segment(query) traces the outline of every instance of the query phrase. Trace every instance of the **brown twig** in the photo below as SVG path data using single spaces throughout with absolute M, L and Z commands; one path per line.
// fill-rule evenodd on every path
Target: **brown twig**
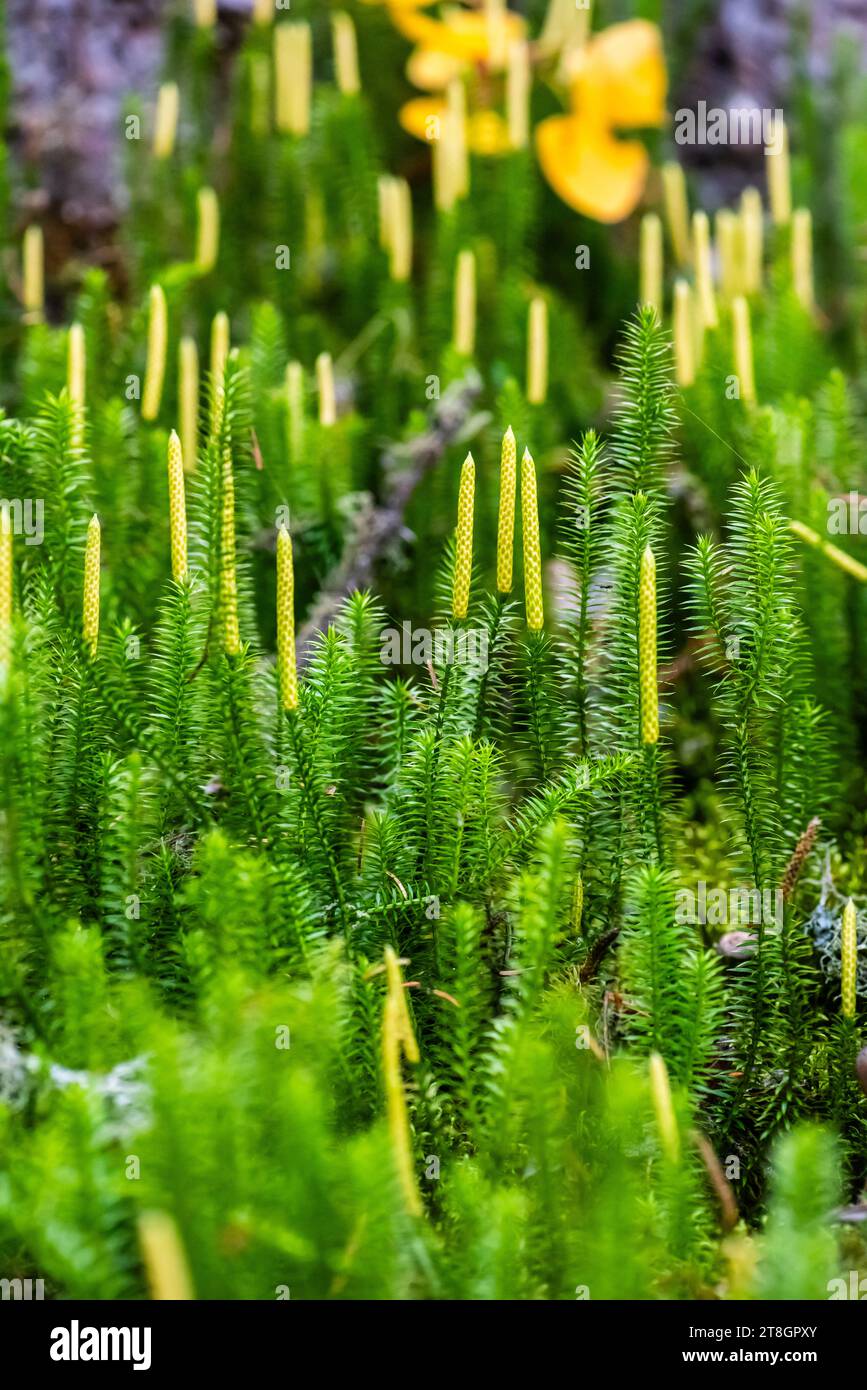
M 596 973 L 606 953 L 618 936 L 620 931 L 619 926 L 603 932 L 590 949 L 579 970 L 579 979 L 582 984 L 588 982 Z
M 818 817 L 814 817 L 800 837 L 783 876 L 781 887 L 782 896 L 784 901 L 788 901 L 791 897 L 805 862 L 814 844 L 821 822 Z
M 466 376 L 448 388 L 435 409 L 427 429 L 404 445 L 394 446 L 384 456 L 385 493 L 383 502 L 377 506 L 370 502 L 356 514 L 339 563 L 328 576 L 298 637 L 296 657 L 301 668 L 309 659 L 316 634 L 327 629 L 345 597 L 356 591 L 368 588 L 373 581 L 377 562 L 384 552 L 399 538 L 404 526 L 404 514 L 411 495 L 423 478 L 442 457 L 448 447 L 464 432 L 482 388 L 481 378 L 471 370 Z
M 691 1130 L 691 1136 L 700 1154 L 709 1178 L 720 1204 L 723 1230 L 730 1231 L 736 1226 L 739 1219 L 739 1212 L 732 1188 L 726 1177 L 718 1157 L 706 1137 L 696 1130 Z

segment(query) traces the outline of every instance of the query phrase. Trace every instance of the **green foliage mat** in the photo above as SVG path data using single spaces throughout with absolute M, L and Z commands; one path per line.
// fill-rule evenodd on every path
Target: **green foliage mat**
M 865 993 L 864 725 L 867 592 L 857 533 L 828 537 L 829 500 L 867 488 L 859 318 L 864 290 L 855 270 L 830 333 L 793 282 L 789 229 L 768 228 L 766 284 L 749 299 L 757 399 L 732 389 L 744 373 L 726 297 L 690 382 L 654 307 L 636 310 L 635 239 L 589 233 L 597 322 L 578 315 L 561 271 L 544 268 L 565 226 L 526 150 L 473 163 L 473 196 L 436 214 L 416 189 L 416 275 L 400 280 L 376 227 L 382 146 L 410 158 L 367 97 L 317 84 L 309 138 L 263 131 L 255 95 L 269 48 L 260 28 L 248 34 L 231 71 L 231 118 L 215 143 L 208 124 L 222 78 L 209 35 L 175 22 L 172 69 L 185 75 L 181 147 L 167 161 L 130 153 L 131 209 L 124 231 L 126 285 L 93 268 L 75 279 L 86 376 L 66 357 L 76 337 L 3 297 L 0 487 L 16 532 L 0 545 L 0 1274 L 44 1279 L 51 1296 L 390 1299 L 819 1298 L 864 1257 L 857 1218 L 867 1150 L 867 1104 L 855 1074 Z M 475 255 L 478 342 L 469 354 L 452 340 L 454 265 L 465 249 Z M 529 402 L 524 385 L 528 304 L 546 301 L 549 369 L 543 401 Z M 197 191 L 210 180 L 220 196 L 219 254 L 212 265 L 193 254 Z M 865 131 L 851 122 L 838 178 L 852 212 Z M 363 56 L 385 31 L 380 13 L 358 15 Z M 199 344 L 201 385 L 184 402 Z M 176 426 L 188 451 L 171 472 Z M 470 447 L 457 532 L 459 470 Z

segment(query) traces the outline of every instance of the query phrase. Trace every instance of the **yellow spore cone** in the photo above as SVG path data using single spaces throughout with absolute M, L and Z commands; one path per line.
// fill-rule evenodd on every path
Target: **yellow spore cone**
M 220 597 L 224 650 L 228 656 L 237 656 L 240 652 L 240 637 L 238 613 L 235 538 L 235 500 L 234 479 L 231 446 L 227 444 L 223 454 L 222 489 Z
M 168 320 L 166 299 L 162 286 L 155 284 L 150 289 L 147 347 L 147 359 L 141 411 L 142 418 L 147 421 L 155 420 L 159 412 L 166 362 L 168 330 Z
M 399 960 L 392 947 L 386 947 L 384 955 L 388 993 L 392 998 L 395 1005 L 395 1018 L 397 1026 L 397 1035 L 406 1059 L 412 1063 L 416 1063 L 421 1059 L 407 1003 L 407 996 L 402 979 Z
M 649 212 L 642 217 L 640 231 L 640 302 L 656 309 L 658 315 L 662 314 L 663 298 L 663 262 L 662 223 L 657 213 Z
M 755 403 L 756 393 L 753 363 L 753 351 L 749 305 L 745 297 L 737 296 L 732 303 L 732 316 L 734 339 L 734 354 L 735 368 L 738 379 L 741 399 L 749 403 Z
M 44 240 L 41 226 L 31 225 L 26 229 L 23 239 L 23 303 L 28 322 L 37 322 L 41 320 L 44 307 Z
M 529 449 L 525 448 L 521 464 L 521 505 L 526 619 L 528 628 L 532 631 L 541 631 L 544 621 L 540 538 L 535 464 Z
M 458 254 L 455 276 L 454 307 L 454 326 L 453 335 L 455 348 L 458 353 L 468 357 L 472 356 L 475 348 L 476 324 L 476 267 L 475 256 L 471 250 L 463 250 Z
M 275 120 L 278 131 L 298 136 L 309 133 L 312 86 L 312 46 L 310 25 L 304 21 L 278 24 L 274 30 L 275 90 Z
M 297 361 L 289 361 L 286 370 L 286 391 L 290 456 L 294 464 L 300 460 L 303 443 L 305 420 L 304 395 L 304 374 L 302 364 Z
M 846 1018 L 854 1018 L 856 1009 L 857 953 L 857 916 L 854 901 L 850 896 L 843 911 L 841 934 L 841 1013 Z
M 741 219 L 730 210 L 723 208 L 716 214 L 715 227 L 719 267 L 720 288 L 724 298 L 730 300 L 740 292 L 742 277 L 742 261 L 740 244 L 742 228 Z
M 472 454 L 468 454 L 462 466 L 458 504 L 458 516 L 454 571 L 452 616 L 459 621 L 467 616 L 472 568 L 475 467 Z
M 650 1054 L 649 1065 L 651 1095 L 661 1146 L 667 1158 L 672 1162 L 677 1162 L 680 1157 L 680 1139 L 666 1064 L 662 1056 L 655 1052 Z
M 335 72 L 338 89 L 344 95 L 357 95 L 361 87 L 359 71 L 356 32 L 352 18 L 346 12 L 339 12 L 333 15 L 332 20 Z
M 413 1169 L 411 1136 L 401 1069 L 401 1052 L 410 1063 L 419 1061 L 419 1053 L 411 1023 L 398 961 L 392 948 L 386 947 L 385 953 L 388 987 L 383 1014 L 382 1033 L 382 1052 L 389 1132 L 397 1175 L 407 1209 L 412 1216 L 421 1216 L 423 1211 Z
M 674 160 L 662 165 L 662 176 L 665 212 L 669 235 L 677 262 L 681 266 L 688 265 L 690 258 L 689 215 L 685 176 L 681 165 Z
M 199 189 L 197 195 L 197 238 L 195 260 L 198 270 L 203 274 L 212 270 L 216 264 L 219 251 L 220 217 L 219 204 L 215 190 L 211 187 L 206 186 Z
M 319 400 L 319 423 L 326 427 L 331 427 L 336 424 L 337 418 L 336 392 L 332 357 L 329 353 L 324 352 L 317 357 L 315 365 Z
M 437 118 L 428 137 L 432 143 L 432 179 L 435 206 L 439 212 L 451 212 L 458 201 L 469 192 L 469 166 L 467 144 L 466 95 L 462 79 L 454 79 L 447 87 L 446 108 Z
M 507 58 L 506 91 L 506 107 L 509 142 L 513 149 L 524 149 L 529 143 L 531 74 L 529 47 L 524 40 L 509 43 Z
M 461 78 L 454 78 L 448 85 L 446 91 L 447 119 L 442 128 L 441 141 L 448 141 L 449 174 L 455 199 L 467 197 L 470 186 L 470 171 L 467 136 L 467 97 L 466 88 Z
M 742 191 L 740 206 L 740 217 L 743 252 L 743 282 L 745 293 L 756 294 L 762 287 L 763 260 L 764 218 L 761 196 L 757 188 L 749 187 Z
M 193 1285 L 186 1256 L 175 1222 L 168 1214 L 158 1211 L 143 1211 L 138 1218 L 138 1232 L 151 1298 L 156 1301 L 185 1301 L 194 1299 Z
M 225 369 L 229 354 L 230 346 L 230 323 L 226 311 L 219 311 L 214 317 L 211 328 L 210 351 L 210 366 L 211 390 L 216 394 L 223 386 Z
M 199 370 L 198 346 L 193 338 L 185 336 L 180 340 L 178 368 L 179 419 L 181 444 L 185 470 L 190 473 L 195 470 L 198 452 Z
M 83 407 L 85 402 L 86 382 L 86 347 L 83 326 L 74 322 L 70 327 L 68 335 L 67 364 L 67 386 L 71 400 L 77 407 Z
M 169 82 L 161 85 L 158 94 L 155 117 L 153 147 L 154 157 L 161 160 L 170 157 L 174 151 L 179 111 L 179 89 L 177 83 Z
M 719 322 L 713 283 L 709 216 L 701 209 L 693 215 L 693 254 L 695 270 L 695 287 L 699 313 L 704 328 L 715 328 Z
M 83 327 L 77 322 L 70 326 L 68 338 L 67 369 L 67 388 L 75 413 L 74 440 L 80 444 L 82 436 L 83 417 L 86 395 L 86 345 Z
M 527 399 L 530 404 L 543 404 L 547 398 L 548 384 L 548 311 L 546 301 L 539 296 L 531 301 L 528 319 L 527 382 Z
M 674 285 L 673 324 L 673 333 L 676 377 L 678 384 L 685 387 L 693 385 L 695 378 L 696 332 L 691 289 L 687 281 L 679 278 Z
M 656 744 L 659 736 L 658 701 L 656 565 L 652 548 L 648 545 L 642 554 L 639 576 L 639 676 L 641 719 L 641 739 L 643 744 Z
M 290 533 L 284 525 L 277 532 L 277 590 L 276 594 L 277 624 L 277 668 L 281 703 L 284 710 L 293 711 L 298 709 L 298 692 L 295 646 L 294 603 L 294 575 L 292 543 Z
M 513 574 L 513 549 L 517 475 L 516 458 L 516 443 L 513 431 L 510 426 L 502 438 L 497 548 L 497 589 L 500 594 L 511 593 Z
M 96 656 L 98 646 L 100 619 L 100 572 L 101 530 L 98 518 L 95 513 L 88 526 L 85 551 L 82 622 L 83 639 L 92 658 Z
M 390 277 L 397 282 L 404 282 L 409 280 L 411 274 L 413 250 L 413 228 L 411 190 L 408 182 L 400 177 L 391 180 L 391 190 L 389 195 L 390 223 L 388 244 Z
M 778 226 L 787 225 L 791 218 L 791 184 L 788 131 L 784 121 L 774 122 L 773 139 L 768 143 L 765 150 L 769 200 L 772 220 Z
M 187 551 L 187 523 L 186 519 L 184 469 L 182 447 L 178 434 L 173 430 L 169 438 L 167 456 L 172 572 L 175 582 L 180 583 L 186 578 L 188 568 Z

